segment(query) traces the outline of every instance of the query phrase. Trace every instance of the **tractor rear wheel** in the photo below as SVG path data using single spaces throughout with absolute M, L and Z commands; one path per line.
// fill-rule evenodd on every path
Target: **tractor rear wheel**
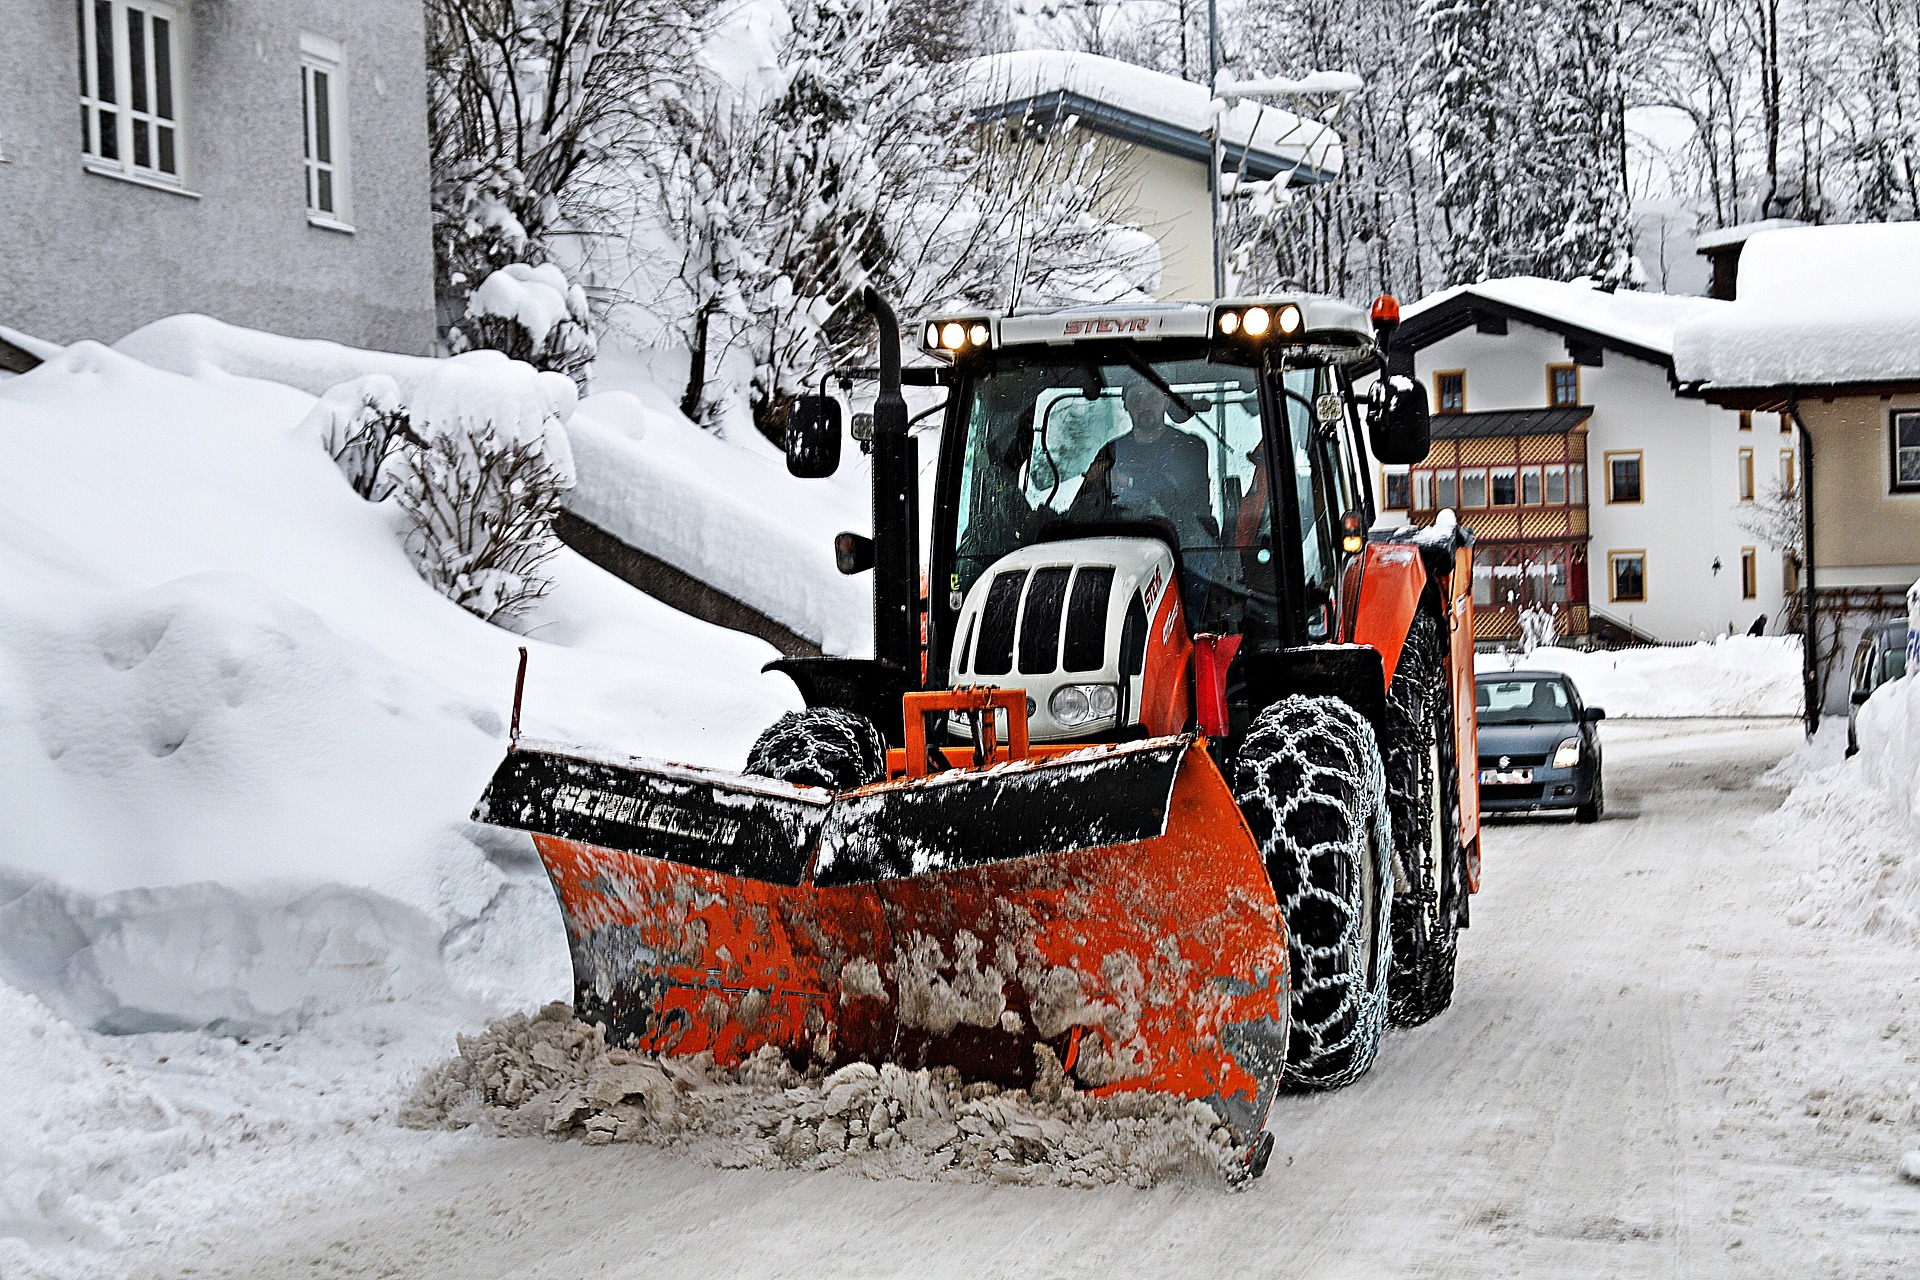
M 1456 899 L 1463 890 L 1458 851 L 1459 792 L 1453 714 L 1445 664 L 1448 636 L 1446 625 L 1436 614 L 1422 610 L 1413 621 L 1388 692 L 1383 748 L 1395 857 L 1395 895 L 1392 912 L 1391 1022 L 1398 1026 L 1419 1026 L 1449 1007 L 1453 995 L 1457 949 Z
M 1387 910 L 1391 898 L 1390 835 L 1385 806 L 1383 771 L 1372 728 L 1356 710 L 1338 699 L 1290 696 L 1258 713 L 1234 762 L 1233 791 L 1265 861 L 1287 927 L 1292 999 L 1285 1085 L 1300 1089 L 1334 1089 L 1350 1083 L 1369 1070 L 1377 1053 L 1385 1019 L 1390 944 Z
M 886 742 L 878 728 L 867 717 L 837 708 L 817 707 L 783 714 L 757 738 L 749 754 L 745 772 L 797 784 L 821 787 L 840 792 L 885 779 L 887 772 Z

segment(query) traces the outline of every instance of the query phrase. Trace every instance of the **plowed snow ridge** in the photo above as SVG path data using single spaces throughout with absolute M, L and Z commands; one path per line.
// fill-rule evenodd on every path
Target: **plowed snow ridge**
M 1143 1188 L 1177 1177 L 1218 1185 L 1238 1184 L 1246 1155 L 1206 1103 L 1143 1092 L 1096 1099 L 1077 1092 L 1042 1046 L 1039 1079 L 1031 1091 L 961 1083 L 955 1072 L 852 1063 L 822 1077 L 799 1077 L 775 1050 L 765 1048 L 734 1071 L 717 1069 L 708 1057 L 664 1059 L 607 1046 L 600 1031 L 574 1019 L 570 1007 L 554 1002 L 532 1016 L 518 1014 L 492 1022 L 483 1034 L 459 1037 L 459 1055 L 427 1073 L 401 1117 L 411 1127 L 481 1128 L 502 1136 L 580 1140 L 588 1144 L 643 1142 L 679 1148 L 722 1168 L 842 1168 L 867 1177 L 1087 1187 L 1120 1182 Z

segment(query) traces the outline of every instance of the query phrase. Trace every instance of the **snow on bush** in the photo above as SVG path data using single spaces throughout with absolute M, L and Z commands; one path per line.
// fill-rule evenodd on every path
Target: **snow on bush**
M 558 266 L 548 263 L 536 266 L 515 262 L 493 272 L 469 297 L 465 317 L 454 326 L 449 338 L 454 350 L 493 349 L 541 370 L 563 373 L 584 388 L 598 347 L 591 332 L 585 290 L 569 281 Z
M 385 466 L 392 451 L 413 436 L 411 421 L 396 382 L 385 374 L 370 374 L 328 389 L 306 421 L 357 494 L 371 501 L 383 500 L 393 488 L 393 479 Z
M 424 442 L 403 455 L 395 498 L 407 521 L 406 545 L 423 578 L 441 593 L 488 622 L 504 623 L 522 617 L 552 586 L 542 569 L 560 547 L 552 525 L 576 476 L 562 416 L 573 412 L 573 384 L 553 372 L 524 378 L 523 369 L 503 359 L 493 366 L 449 365 L 423 385 L 410 408 L 415 432 Z
M 1695 645 L 1588 652 L 1543 645 L 1527 653 L 1479 653 L 1475 670 L 1484 674 L 1516 669 L 1559 671 L 1571 676 L 1587 706 L 1603 708 L 1613 718 L 1792 716 L 1801 712 L 1801 652 L 1798 638 L 1733 636 Z
M 957 1072 L 850 1063 L 827 1075 L 800 1077 L 772 1047 L 763 1048 L 734 1071 L 715 1068 L 710 1057 L 662 1058 L 606 1046 L 601 1028 L 575 1021 L 568 1006 L 554 1002 L 533 1016 L 515 1015 L 491 1023 L 483 1034 L 458 1037 L 458 1055 L 424 1075 L 401 1118 L 415 1127 L 477 1127 L 504 1136 L 576 1139 L 592 1145 L 638 1141 L 685 1148 L 722 1168 L 842 1168 L 867 1176 L 1086 1187 L 1121 1182 L 1144 1188 L 1170 1178 L 1187 1177 L 1215 1183 L 1238 1180 L 1245 1155 L 1207 1104 L 1143 1092 L 1096 1099 L 1078 1092 L 1042 1045 L 1038 1079 L 1030 1090 L 961 1083 Z

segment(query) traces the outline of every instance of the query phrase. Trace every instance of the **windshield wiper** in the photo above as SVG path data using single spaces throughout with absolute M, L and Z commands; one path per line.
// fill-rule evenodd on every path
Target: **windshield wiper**
M 1189 420 L 1199 415 L 1198 409 L 1175 390 L 1160 373 L 1137 352 L 1129 341 L 1121 340 L 1116 344 L 1126 362 L 1186 415 L 1181 421 Z

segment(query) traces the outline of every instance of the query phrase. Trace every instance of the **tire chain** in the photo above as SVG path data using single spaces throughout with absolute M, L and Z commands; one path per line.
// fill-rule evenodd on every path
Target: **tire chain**
M 1416 615 L 1401 655 L 1400 667 L 1388 691 L 1386 755 L 1389 813 L 1393 821 L 1398 881 L 1406 886 L 1398 901 L 1399 933 L 1408 942 L 1423 923 L 1429 955 L 1407 948 L 1400 952 L 1390 1016 L 1395 1026 L 1416 1026 L 1430 1020 L 1451 1003 L 1455 932 L 1440 921 L 1440 851 L 1431 849 L 1432 826 L 1427 817 L 1438 800 L 1439 779 L 1435 777 L 1429 738 L 1439 732 L 1437 716 L 1446 693 L 1438 651 L 1444 636 L 1440 619 L 1428 612 Z
M 886 778 L 887 745 L 878 728 L 867 717 L 837 708 L 816 707 L 784 713 L 758 737 L 749 753 L 744 772 L 792 783 L 824 787 L 839 792 Z
M 1391 832 L 1386 810 L 1384 773 L 1371 725 L 1348 704 L 1334 699 L 1290 696 L 1259 713 L 1234 760 L 1234 792 L 1261 851 L 1286 920 L 1291 968 L 1292 1020 L 1285 1083 L 1299 1088 L 1332 1089 L 1351 1083 L 1372 1066 L 1386 1018 L 1386 975 L 1390 966 Z M 1362 885 L 1357 869 L 1374 858 L 1377 954 L 1373 985 L 1365 970 Z M 1329 921 L 1338 921 L 1338 931 L 1327 937 Z

